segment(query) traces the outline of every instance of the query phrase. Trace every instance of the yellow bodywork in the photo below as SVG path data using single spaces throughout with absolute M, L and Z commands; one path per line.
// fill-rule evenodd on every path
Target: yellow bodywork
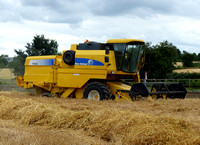
M 111 92 L 115 97 L 116 100 L 120 100 L 121 98 L 126 100 L 131 101 L 131 99 L 128 93 L 126 93 L 118 91 L 116 90 L 130 90 L 131 88 L 132 87 L 121 82 L 107 82 L 108 87 L 110 88 Z
M 143 42 L 144 44 L 144 41 L 143 40 L 135 39 L 110 39 L 106 42 L 109 43 L 125 43 L 138 42 Z
M 66 98 L 72 95 L 78 98 L 82 98 L 84 90 L 88 82 L 95 80 L 102 80 L 106 81 L 106 84 L 109 88 L 111 92 L 115 97 L 117 99 L 123 98 L 127 100 L 131 100 L 128 93 L 117 92 L 117 89 L 130 90 L 131 86 L 123 84 L 122 82 L 108 82 L 105 80 L 111 79 L 111 80 L 120 75 L 132 75 L 138 83 L 140 81 L 140 77 L 139 73 L 140 67 L 139 65 L 137 72 L 133 73 L 129 73 L 117 70 L 116 65 L 115 54 L 113 50 L 109 50 L 109 54 L 105 54 L 105 50 L 77 50 L 77 45 L 72 43 L 70 51 L 71 50 L 75 51 L 75 59 L 82 59 L 82 58 L 90 60 L 95 61 L 102 65 L 82 65 L 77 64 L 73 65 L 67 65 L 63 60 L 63 55 L 65 51 L 63 51 L 62 55 L 40 56 L 31 56 L 26 58 L 25 65 L 25 73 L 23 77 L 21 76 L 17 77 L 17 85 L 21 87 L 27 88 L 31 88 L 38 87 L 52 93 L 60 94 L 61 97 Z M 106 42 L 109 43 L 128 43 L 136 41 L 141 42 L 145 41 L 134 39 L 111 39 Z M 109 58 L 108 62 L 105 61 L 105 57 Z

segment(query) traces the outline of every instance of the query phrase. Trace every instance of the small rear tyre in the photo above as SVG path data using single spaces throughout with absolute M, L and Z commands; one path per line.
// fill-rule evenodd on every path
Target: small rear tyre
M 89 84 L 88 84 L 85 89 L 83 98 L 91 100 L 95 100 L 97 101 L 101 100 L 110 99 L 111 97 L 111 96 L 110 92 L 108 88 L 105 84 L 98 82 L 93 82 Z

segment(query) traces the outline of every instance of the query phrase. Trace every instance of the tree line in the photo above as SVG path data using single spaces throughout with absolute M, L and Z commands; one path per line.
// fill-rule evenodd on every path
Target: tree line
M 146 43 L 145 44 L 143 48 L 145 53 L 145 65 L 143 69 L 142 67 L 141 74 L 142 78 L 144 76 L 144 72 L 147 71 L 149 79 L 150 78 L 160 78 L 164 79 L 167 78 L 171 78 L 170 75 L 172 75 L 172 71 L 177 68 L 175 68 L 174 64 L 177 62 L 181 62 L 183 63 L 183 67 L 194 67 L 193 61 L 200 61 L 200 52 L 197 56 L 195 53 L 190 53 L 185 51 L 184 50 L 182 54 L 181 52 L 176 46 L 171 43 L 167 41 L 163 41 L 156 45 L 152 45 L 152 44 L 148 42 Z
M 168 78 L 171 74 L 172 76 L 172 72 L 175 68 L 174 65 L 177 61 L 182 62 L 184 67 L 193 67 L 193 61 L 200 61 L 200 52 L 199 54 L 191 53 L 185 51 L 181 52 L 176 46 L 166 40 L 155 45 L 153 45 L 149 42 L 145 43 L 146 44 L 142 47 L 145 53 L 145 65 L 141 70 L 141 75 L 143 78 L 145 70 L 148 74 L 148 78 L 163 78 L 161 79 Z M 24 66 L 25 60 L 27 56 L 33 56 L 50 55 L 54 55 L 59 54 L 58 51 L 58 44 L 56 40 L 53 40 L 45 38 L 44 35 L 36 35 L 35 37 L 34 35 L 32 42 L 26 44 L 25 48 L 27 49 L 25 50 L 20 49 L 18 50 L 14 50 L 17 56 L 15 56 L 12 62 L 8 63 L 8 62 L 5 58 L 9 56 L 5 55 L 1 55 L 0 58 L 0 68 L 13 68 L 13 71 L 16 76 L 23 75 L 24 73 Z

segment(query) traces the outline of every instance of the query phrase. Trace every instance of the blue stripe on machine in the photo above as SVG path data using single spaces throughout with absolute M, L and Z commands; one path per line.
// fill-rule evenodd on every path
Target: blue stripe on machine
M 55 59 L 41 59 L 39 60 L 30 60 L 29 65 L 49 65 L 49 66 L 54 64 Z
M 99 66 L 103 66 L 105 65 L 101 62 L 96 60 L 84 58 L 75 58 L 75 65 L 86 65 Z

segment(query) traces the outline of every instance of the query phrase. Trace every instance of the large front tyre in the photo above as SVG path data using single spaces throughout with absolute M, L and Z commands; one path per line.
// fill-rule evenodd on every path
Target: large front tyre
M 97 101 L 106 99 L 110 99 L 110 92 L 106 85 L 102 83 L 98 82 L 93 82 L 89 84 L 88 84 L 85 89 L 83 98 L 91 100 L 95 100 Z

